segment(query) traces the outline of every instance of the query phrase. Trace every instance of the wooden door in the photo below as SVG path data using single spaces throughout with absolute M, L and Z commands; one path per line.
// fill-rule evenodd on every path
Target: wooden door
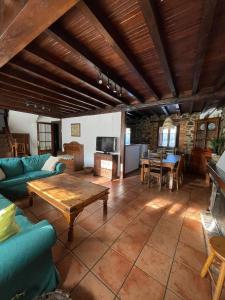
M 50 123 L 38 122 L 37 124 L 38 142 L 38 153 L 41 154 L 49 153 L 53 154 L 53 131 L 52 124 Z

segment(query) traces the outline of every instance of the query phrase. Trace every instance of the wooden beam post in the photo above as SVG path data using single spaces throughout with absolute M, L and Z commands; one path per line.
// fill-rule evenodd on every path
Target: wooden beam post
M 120 165 L 119 163 L 120 169 L 120 179 L 123 179 L 125 176 L 125 144 L 126 126 L 126 113 L 125 111 L 121 111 L 121 126 L 120 143 Z
M 204 0 L 203 3 L 204 7 L 203 10 L 203 14 L 200 27 L 198 45 L 197 52 L 196 61 L 194 69 L 193 78 L 192 93 L 193 95 L 197 93 L 198 91 L 200 78 L 204 61 L 208 46 L 210 38 L 210 35 L 213 24 L 214 17 L 218 0 Z
M 158 95 L 157 95 L 153 89 L 149 80 L 145 75 L 143 71 L 133 57 L 130 52 L 126 49 L 122 43 L 119 38 L 118 33 L 115 34 L 112 29 L 113 28 L 108 29 L 106 25 L 109 25 L 107 21 L 107 23 L 99 20 L 95 14 L 84 1 L 81 1 L 77 4 L 82 13 L 93 25 L 103 37 L 108 44 L 109 44 L 119 57 L 123 60 L 133 73 L 137 75 L 142 81 L 144 85 L 148 88 L 155 99 L 159 99 Z
M 80 0 L 69 0 L 65 1 L 61 0 L 29 0 L 8 26 L 7 26 L 5 30 L 0 36 L 0 67 L 7 63 L 7 62 L 24 48 L 34 39 L 67 11 Z
M 140 5 L 151 36 L 152 40 L 157 51 L 158 56 L 162 67 L 169 87 L 171 91 L 173 96 L 176 97 L 177 95 L 173 77 L 169 66 L 168 60 L 161 36 L 158 24 L 160 22 L 157 20 L 157 16 L 155 10 L 153 6 L 153 1 L 149 0 L 139 0 Z

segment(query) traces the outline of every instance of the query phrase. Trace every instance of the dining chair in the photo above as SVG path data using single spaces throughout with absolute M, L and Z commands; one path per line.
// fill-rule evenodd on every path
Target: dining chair
M 161 191 L 162 185 L 162 184 L 166 182 L 165 180 L 168 174 L 168 170 L 167 169 L 163 167 L 162 163 L 163 155 L 161 152 L 158 156 L 159 157 L 153 157 L 149 156 L 148 161 L 148 183 L 148 187 L 150 187 L 153 178 L 154 180 L 154 178 L 158 181 L 159 187 L 159 191 Z
M 179 161 L 176 168 L 174 170 L 173 175 L 173 179 L 176 184 L 177 191 L 178 189 L 179 191 L 179 186 L 183 184 L 183 180 L 184 164 L 184 155 L 183 153 L 180 157 Z

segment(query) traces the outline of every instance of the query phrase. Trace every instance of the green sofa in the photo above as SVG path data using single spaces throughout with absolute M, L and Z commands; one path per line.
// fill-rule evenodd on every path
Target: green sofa
M 6 175 L 6 179 L 1 181 L 0 182 L 0 193 L 4 195 L 4 196 L 12 201 L 23 197 L 27 195 L 27 190 L 26 183 L 29 181 L 46 177 L 62 173 L 65 169 L 65 165 L 61 163 L 57 163 L 55 171 L 52 172 L 48 171 L 42 171 L 41 169 L 46 161 L 50 156 L 50 154 L 45 154 L 43 155 L 38 155 L 30 156 L 19 158 L 0 158 L 0 167 Z
M 59 280 L 57 271 L 53 263 L 52 258 L 51 247 L 56 243 L 56 236 L 54 228 L 45 220 L 35 224 L 31 223 L 23 214 L 21 209 L 17 208 L 16 215 L 16 221 L 20 228 L 20 232 L 6 240 L 0 243 L 0 299 L 9 300 L 13 299 L 26 300 L 30 300 L 37 296 L 55 289 Z M 0 209 L 5 208 L 12 203 L 2 195 L 0 193 Z

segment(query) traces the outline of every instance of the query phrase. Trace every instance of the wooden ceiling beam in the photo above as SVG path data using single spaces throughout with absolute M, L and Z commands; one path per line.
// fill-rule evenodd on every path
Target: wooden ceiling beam
M 206 55 L 210 39 L 210 36 L 212 28 L 217 4 L 218 0 L 204 0 L 203 3 L 204 7 L 203 8 L 203 13 L 200 26 L 197 51 L 196 60 L 194 68 L 193 77 L 192 94 L 195 95 L 198 91 L 200 79 L 201 74 L 204 62 L 205 56 Z
M 169 87 L 173 96 L 173 97 L 177 97 L 177 92 L 175 86 L 174 81 L 171 70 L 169 65 L 168 60 L 165 49 L 160 32 L 159 27 L 159 21 L 155 11 L 155 8 L 153 4 L 153 1 L 149 0 L 139 0 L 139 3 L 142 10 L 142 12 L 146 22 L 153 42 L 163 70 Z
M 0 107 L 4 109 L 7 109 L 19 111 L 36 114 L 53 117 L 62 118 L 64 114 L 58 111 L 46 112 L 35 111 L 30 108 L 26 107 L 25 102 L 21 101 L 21 99 L 16 98 L 9 95 L 6 95 L 0 94 Z
M 30 0 L 26 2 L 26 3 L 12 21 L 8 25 L 0 36 L 0 68 L 8 62 L 12 58 L 24 48 L 34 39 L 73 6 L 79 1 L 77 0 L 69 0 L 65 1 L 53 0 Z
M 0 86 L 9 90 L 25 94 L 27 95 L 27 97 L 28 101 L 30 96 L 39 98 L 39 99 L 44 101 L 50 103 L 57 105 L 59 104 L 62 106 L 70 108 L 73 108 L 79 111 L 82 111 L 86 109 L 82 109 L 71 103 L 56 99 L 57 98 L 50 97 L 40 92 L 35 90 L 31 90 L 29 86 L 22 84 L 19 85 L 17 84 L 9 78 L 7 81 L 7 82 L 0 77 Z
M 36 65 L 27 64 L 25 59 L 25 62 L 23 58 L 23 61 L 22 66 L 26 65 L 26 69 L 30 68 L 28 69 L 33 72 L 34 72 L 39 75 L 46 78 L 46 77 L 53 82 L 57 84 L 61 84 L 61 87 L 63 87 L 72 92 L 81 100 L 85 103 L 94 103 L 102 105 L 112 105 L 112 103 L 104 102 L 106 100 L 101 97 L 95 95 L 95 94 L 88 92 L 81 86 L 78 88 L 72 83 L 67 80 L 64 79 L 53 74 L 53 73 L 36 66 Z M 56 71 L 56 73 L 60 73 L 65 75 L 70 78 L 75 78 L 71 74 L 65 71 L 47 60 L 40 57 L 34 53 L 27 50 L 23 50 L 21 53 L 20 57 L 16 60 L 16 64 L 21 66 L 21 59 L 24 55 L 28 55 L 36 60 L 40 60 L 40 65 L 42 66 L 43 65 L 47 67 L 53 67 Z
M 93 110 L 93 107 L 86 105 L 82 105 L 78 104 L 71 100 L 65 100 L 65 97 L 58 97 L 57 93 L 55 93 L 49 89 L 43 87 L 35 83 L 25 80 L 21 78 L 5 72 L 0 69 L 0 79 L 1 81 L 5 81 L 5 83 L 10 83 L 18 87 L 23 86 L 28 92 L 30 91 L 34 92 L 34 91 L 39 93 L 39 95 L 46 96 L 54 101 L 58 100 L 59 101 L 66 104 L 71 105 L 72 105 L 83 110 L 88 110 L 92 108 Z M 20 84 L 22 83 L 23 85 Z
M 137 77 L 141 79 L 144 86 L 148 88 L 156 100 L 160 99 L 152 87 L 152 85 L 139 65 L 136 61 L 133 55 L 125 46 L 125 42 L 120 40 L 117 32 L 117 35 L 111 27 L 109 30 L 109 23 L 103 20 L 103 14 L 101 19 L 96 16 L 96 12 L 93 11 L 84 1 L 80 1 L 77 6 L 81 11 L 83 15 L 87 18 L 103 37 L 105 40 L 115 52 L 126 64 L 129 68 Z
M 221 75 L 218 79 L 216 84 L 215 85 L 215 89 L 214 90 L 216 91 L 222 88 L 225 84 L 225 73 L 223 68 L 223 75 Z
M 2 85 L 0 81 L 0 90 L 1 94 L 9 94 L 14 97 L 25 99 L 28 101 L 31 101 L 39 103 L 43 105 L 46 105 L 51 107 L 54 108 L 56 107 L 64 111 L 73 112 L 78 112 L 82 110 L 78 109 L 72 107 L 64 106 L 58 103 L 54 103 L 41 99 L 37 97 L 32 96 L 22 92 L 15 91 L 6 86 Z
M 43 50 L 39 49 L 36 45 L 33 45 L 28 47 L 30 48 L 25 50 L 33 54 L 34 54 L 47 64 L 48 64 L 58 70 L 62 73 L 63 72 L 66 76 L 71 78 L 73 80 L 79 81 L 79 90 L 86 94 L 99 99 L 101 102 L 111 106 L 115 106 L 122 103 L 121 99 L 111 95 L 104 91 L 100 89 L 98 83 L 91 80 L 76 70 L 68 64 L 58 60 L 45 53 Z M 90 93 L 90 91 L 87 91 L 87 88 L 91 89 L 95 93 Z M 96 92 L 101 94 L 101 96 L 96 96 L 95 92 Z
M 144 100 L 142 96 L 130 86 L 127 82 L 120 78 L 118 78 L 118 76 L 112 69 L 107 67 L 92 53 L 86 48 L 83 46 L 81 44 L 76 38 L 71 36 L 56 24 L 54 24 L 51 28 L 51 30 L 49 29 L 45 31 L 49 36 L 58 42 L 64 47 L 72 53 L 81 57 L 91 65 L 91 67 L 97 68 L 119 86 L 123 87 L 125 89 L 131 94 L 138 100 L 140 101 L 140 102 Z M 122 102 L 126 103 L 124 104 L 129 104 L 126 99 L 121 98 Z
M 39 86 L 46 88 L 47 88 L 47 90 L 57 94 L 57 96 L 63 97 L 68 99 L 74 102 L 74 104 L 78 104 L 90 108 L 103 108 L 107 105 L 104 105 L 98 102 L 95 102 L 91 100 L 90 102 L 86 101 L 86 102 L 75 97 L 77 96 L 70 92 L 72 91 L 67 91 L 67 87 L 60 83 L 61 82 L 56 82 L 50 79 L 46 76 L 46 77 L 36 73 L 30 70 L 28 65 L 26 67 L 13 63 L 9 62 L 6 67 L 11 67 L 13 72 L 13 74 L 15 74 L 15 70 L 20 72 L 18 76 L 15 77 L 24 79 L 28 82 L 37 83 L 37 80 L 41 80 L 41 82 Z M 49 83 L 55 85 L 57 89 L 54 89 L 50 88 Z M 27 74 L 29 78 L 24 77 L 24 72 L 26 77 Z

